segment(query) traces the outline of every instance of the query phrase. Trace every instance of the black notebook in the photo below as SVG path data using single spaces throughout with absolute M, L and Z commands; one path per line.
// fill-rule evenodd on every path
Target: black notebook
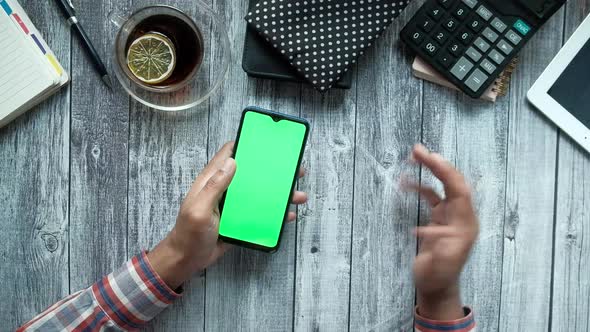
M 242 66 L 244 70 L 249 76 L 258 78 L 278 80 L 294 82 L 307 83 L 306 79 L 298 73 L 296 69 L 290 65 L 288 61 L 253 29 L 248 25 L 246 33 Z M 348 71 L 334 86 L 334 88 L 346 89 L 350 89 L 352 82 L 352 75 L 353 71 Z M 254 6 L 258 0 L 250 0 L 250 8 Z

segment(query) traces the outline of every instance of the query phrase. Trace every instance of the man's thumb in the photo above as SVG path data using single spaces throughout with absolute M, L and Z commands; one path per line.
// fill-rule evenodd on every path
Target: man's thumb
M 199 194 L 199 201 L 211 208 L 215 208 L 220 200 L 222 195 L 228 188 L 236 172 L 236 161 L 232 158 L 228 158 L 224 163 L 224 164 L 207 182 Z

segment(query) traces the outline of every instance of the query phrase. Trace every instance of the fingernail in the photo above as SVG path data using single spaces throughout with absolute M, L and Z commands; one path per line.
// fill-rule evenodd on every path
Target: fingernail
M 234 160 L 232 158 L 228 158 L 224 163 L 221 169 L 221 170 L 225 172 L 229 172 L 232 168 L 234 163 Z

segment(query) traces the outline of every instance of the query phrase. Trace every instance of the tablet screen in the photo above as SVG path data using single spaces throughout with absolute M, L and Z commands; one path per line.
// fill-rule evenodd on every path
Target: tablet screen
M 549 89 L 548 94 L 587 127 L 590 127 L 590 39 L 585 44 L 555 82 L 553 86 Z

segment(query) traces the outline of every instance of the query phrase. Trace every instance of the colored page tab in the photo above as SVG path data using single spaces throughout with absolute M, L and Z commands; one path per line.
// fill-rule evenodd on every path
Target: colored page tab
M 26 34 L 28 35 L 30 31 L 29 30 L 22 20 L 18 14 L 14 13 L 13 16 L 18 23 L 19 25 L 25 33 Z
M 43 54 L 46 54 L 46 51 L 40 41 L 35 34 L 31 34 L 32 39 L 34 40 L 37 45 L 41 50 Z
M 22 31 L 13 15 L 4 15 L 6 1 L 0 0 L 1 7 L 0 14 L 0 30 L 2 34 L 0 38 L 0 57 L 2 64 L 0 70 L 0 120 L 9 119 L 13 111 L 25 106 L 32 100 L 48 91 L 57 84 L 57 77 L 50 67 L 49 60 L 41 58 L 38 52 L 31 45 L 32 41 Z M 15 1 L 13 9 L 18 8 Z M 26 19 L 23 13 L 21 18 Z
M 11 15 L 13 11 L 12 12 L 12 8 L 9 5 L 5 0 L 0 0 L 0 7 L 2 7 L 4 11 L 5 11 L 7 15 Z
M 46 55 L 49 61 L 56 71 L 60 76 L 62 75 L 63 71 L 61 67 L 55 58 L 52 54 L 48 54 Z

